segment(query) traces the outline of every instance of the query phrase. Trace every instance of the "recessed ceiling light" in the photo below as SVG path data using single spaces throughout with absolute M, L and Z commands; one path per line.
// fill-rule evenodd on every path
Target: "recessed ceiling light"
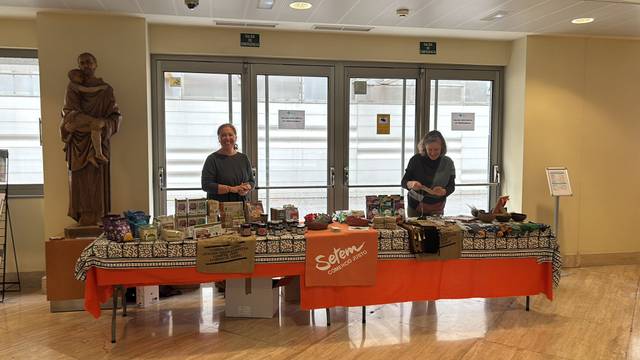
M 508 15 L 508 12 L 504 10 L 499 10 L 497 11 L 492 13 L 480 19 L 480 20 L 485 21 L 492 21 L 504 18 L 505 17 Z
M 594 18 L 577 18 L 570 21 L 574 24 L 585 24 L 590 23 L 594 21 Z
M 299 10 L 306 10 L 311 8 L 312 6 L 313 5 L 309 2 L 303 1 L 294 1 L 289 4 L 289 5 L 292 9 Z

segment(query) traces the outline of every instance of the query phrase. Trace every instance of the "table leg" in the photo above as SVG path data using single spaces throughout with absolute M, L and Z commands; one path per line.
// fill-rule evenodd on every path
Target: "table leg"
M 127 316 L 127 312 L 126 297 L 126 287 L 122 286 L 121 287 L 122 295 L 121 297 L 122 301 L 123 315 L 121 316 L 125 317 Z
M 111 335 L 111 343 L 115 343 L 116 341 L 116 316 L 117 310 L 118 292 L 118 288 L 117 286 L 113 286 L 113 291 L 112 302 L 113 300 L 112 309 L 112 314 Z
M 327 326 L 330 326 L 331 325 L 330 310 L 329 308 L 324 309 L 326 310 Z
M 365 324 L 366 324 L 366 306 L 362 306 L 362 323 Z
M 530 307 L 530 296 L 526 296 L 526 303 L 525 310 L 528 311 L 529 311 Z

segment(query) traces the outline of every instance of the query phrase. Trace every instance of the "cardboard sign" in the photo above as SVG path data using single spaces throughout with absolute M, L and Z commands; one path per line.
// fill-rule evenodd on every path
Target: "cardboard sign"
M 366 231 L 349 231 L 345 226 L 341 226 L 341 231 L 337 233 L 329 231 L 308 232 L 306 243 L 305 276 L 305 285 L 309 287 L 314 286 L 374 286 L 376 281 L 377 247 L 377 232 L 372 230 Z
M 198 272 L 207 273 L 252 273 L 254 269 L 256 241 L 255 236 L 245 237 L 241 237 L 236 234 L 229 234 L 209 239 L 199 240 L 197 246 L 196 268 Z
M 377 134 L 390 134 L 390 114 L 377 114 Z

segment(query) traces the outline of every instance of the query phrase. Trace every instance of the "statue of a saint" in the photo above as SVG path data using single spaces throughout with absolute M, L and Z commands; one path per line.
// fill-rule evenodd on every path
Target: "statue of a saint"
M 118 131 L 121 118 L 112 87 L 100 78 L 94 77 L 97 66 L 97 59 L 90 52 L 78 55 L 78 69 L 71 70 L 68 75 L 70 80 L 66 91 L 65 102 L 62 114 L 63 119 L 60 128 L 69 171 L 69 188 L 70 192 L 68 214 L 81 225 L 96 225 L 99 219 L 110 211 L 110 137 Z

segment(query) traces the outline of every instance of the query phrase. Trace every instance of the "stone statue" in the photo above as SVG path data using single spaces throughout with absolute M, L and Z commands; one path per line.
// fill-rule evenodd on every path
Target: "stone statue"
M 84 53 L 77 56 L 78 69 L 71 70 L 68 75 L 70 80 L 67 87 L 60 129 L 69 172 L 69 202 L 68 215 L 83 226 L 96 225 L 99 219 L 110 211 L 110 137 L 118 131 L 121 118 L 112 87 L 100 78 L 94 77 L 97 66 L 97 59 L 91 53 Z

